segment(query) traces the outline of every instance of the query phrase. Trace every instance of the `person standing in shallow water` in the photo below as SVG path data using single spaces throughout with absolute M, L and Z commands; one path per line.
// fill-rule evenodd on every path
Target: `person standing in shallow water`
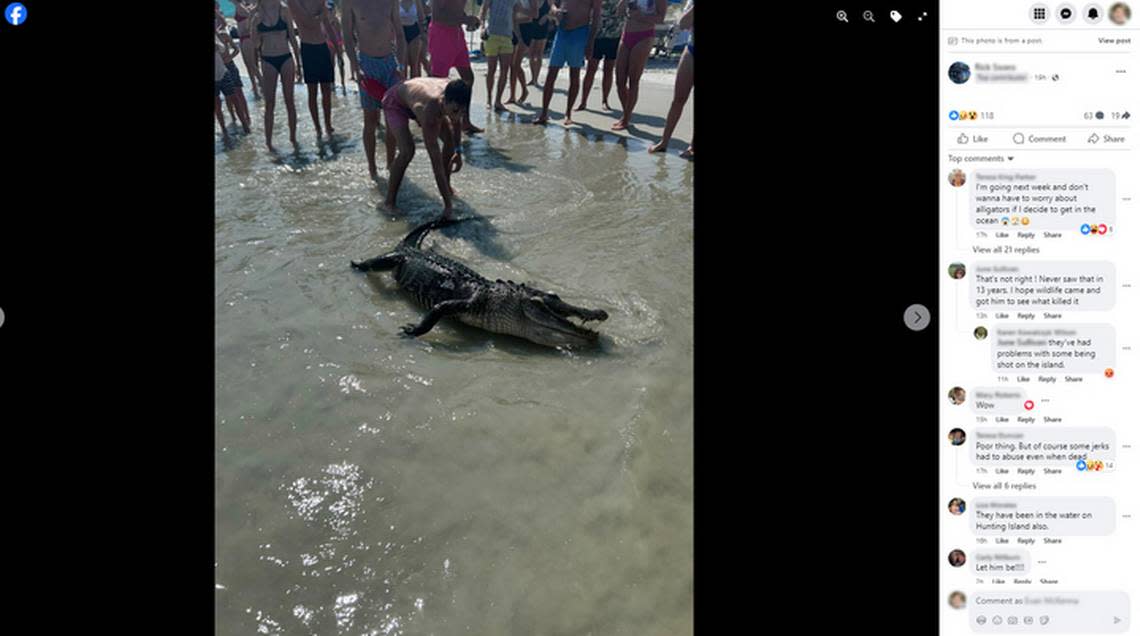
M 572 112 L 578 93 L 580 71 L 585 63 L 585 58 L 591 56 L 597 30 L 600 22 L 601 0 L 563 0 L 552 13 L 558 22 L 558 26 L 550 58 L 543 96 L 541 113 L 532 123 L 540 125 L 547 123 L 549 107 L 558 74 L 564 64 L 570 66 L 570 81 L 564 126 L 573 125 Z
M 474 16 L 466 15 L 464 11 L 465 0 L 435 0 L 432 4 L 432 21 L 429 27 L 429 52 L 431 60 L 431 76 L 439 78 L 447 78 L 451 68 L 456 68 L 460 76 L 469 86 L 473 86 L 474 76 L 469 59 L 469 51 L 463 31 L 464 26 L 470 31 L 476 31 L 480 25 L 480 20 Z M 482 129 L 476 127 L 470 121 L 468 112 L 464 111 L 464 130 L 469 134 L 482 133 Z
M 300 37 L 300 50 L 304 80 L 308 90 L 308 106 L 319 140 L 321 136 L 321 128 L 317 104 L 318 88 L 320 92 L 325 122 L 325 131 L 330 137 L 334 131 L 331 121 L 332 91 L 335 80 L 335 67 L 332 55 L 328 45 L 328 34 L 333 32 L 331 17 L 325 0 L 287 0 L 298 29 Z
M 691 32 L 689 41 L 681 57 L 675 79 L 674 97 L 668 114 L 661 141 L 650 147 L 649 152 L 652 153 L 665 150 L 668 145 L 690 95 L 694 85 L 695 39 Z M 689 0 L 684 13 L 678 23 L 678 28 L 692 30 L 694 22 L 694 0 Z M 680 154 L 685 158 L 692 158 L 694 154 L 694 145 L 692 139 L 688 148 Z
M 618 11 L 620 0 L 602 0 L 600 25 L 588 63 L 581 96 L 581 102 L 576 110 L 581 111 L 585 109 L 599 63 L 603 59 L 602 103 L 605 110 L 612 110 L 608 100 L 613 82 L 614 69 L 623 23 Z
M 403 65 L 399 60 L 406 58 L 406 43 L 400 23 L 398 0 L 345 0 L 342 9 L 342 31 L 353 76 L 357 79 L 363 113 L 363 140 L 370 177 L 374 180 L 379 179 L 376 163 L 376 135 L 383 99 L 387 91 L 405 78 Z M 386 133 L 387 165 L 391 166 L 395 150 L 396 141 L 389 129 Z
M 621 0 L 628 12 L 624 29 L 619 46 L 616 63 L 617 89 L 623 112 L 621 119 L 612 126 L 613 130 L 625 130 L 629 125 L 638 99 L 640 79 L 649 57 L 654 39 L 656 25 L 664 21 L 667 8 L 667 0 Z
M 219 48 L 227 71 L 222 80 L 222 91 L 231 110 L 236 112 L 237 117 L 240 121 L 244 133 L 249 135 L 251 122 L 239 72 L 233 60 L 240 52 L 239 48 L 224 30 L 217 30 L 216 35 L 216 44 Z
M 257 7 L 251 18 L 254 44 L 260 64 L 260 72 L 263 82 L 265 109 L 265 131 L 267 148 L 272 152 L 277 152 L 272 144 L 275 104 L 278 78 L 281 78 L 283 95 L 287 112 L 290 140 L 295 150 L 299 149 L 296 137 L 296 112 L 293 98 L 295 79 L 300 80 L 300 70 L 294 58 L 299 57 L 297 41 L 293 34 L 293 23 L 288 9 L 281 0 L 259 0 Z
M 518 0 L 484 0 L 481 17 L 485 22 L 487 36 L 484 47 L 487 60 L 486 78 L 487 82 L 487 106 L 491 106 L 492 95 L 494 95 L 494 110 L 499 113 L 505 110 L 502 101 L 502 95 L 507 82 L 510 78 L 515 46 L 518 42 L 518 35 L 514 17 L 514 9 Z M 496 65 L 500 74 L 496 92 L 495 85 Z M 490 13 L 490 21 L 485 21 Z
M 412 78 L 419 77 L 422 65 L 423 51 L 427 28 L 425 22 L 426 12 L 421 0 L 400 0 L 400 14 L 401 26 L 404 32 L 407 48 L 406 57 L 402 60 L 408 69 L 407 77 Z
M 257 6 L 253 3 L 246 3 L 239 1 L 235 3 L 234 19 L 237 23 L 239 36 L 239 44 L 243 61 L 251 83 L 252 92 L 255 100 L 259 99 L 261 95 L 261 80 L 256 59 L 257 55 L 251 35 L 251 23 L 249 17 Z

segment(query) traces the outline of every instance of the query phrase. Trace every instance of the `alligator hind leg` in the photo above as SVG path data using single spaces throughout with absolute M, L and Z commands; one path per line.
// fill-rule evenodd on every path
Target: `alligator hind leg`
M 423 318 L 418 325 L 412 324 L 405 325 L 402 330 L 405 336 L 417 337 L 426 333 L 432 329 L 438 321 L 444 317 L 461 313 L 470 309 L 474 301 L 474 295 L 472 298 L 443 301 L 435 305 Z
M 360 262 L 350 261 L 352 267 L 360 271 L 379 271 L 391 269 L 397 266 L 402 258 L 394 252 Z

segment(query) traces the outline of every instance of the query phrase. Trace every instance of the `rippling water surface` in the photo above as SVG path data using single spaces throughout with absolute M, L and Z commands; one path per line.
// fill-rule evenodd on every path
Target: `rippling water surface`
M 692 631 L 692 485 L 693 165 L 673 155 L 647 155 L 643 140 L 529 125 L 475 107 L 473 119 L 488 131 L 469 142 L 466 166 L 453 182 L 461 197 L 456 214 L 478 220 L 428 236 L 431 243 L 488 277 L 535 283 L 575 303 L 607 310 L 600 351 L 564 353 L 444 321 L 419 341 L 400 338 L 398 328 L 422 316 L 385 274 L 362 275 L 349 270 L 348 260 L 374 256 L 397 243 L 412 226 L 440 213 L 427 155 L 420 147 L 401 193 L 402 215 L 387 215 L 379 207 L 383 195 L 368 179 L 360 139 L 360 115 L 352 93 L 336 97 L 334 142 L 319 147 L 301 99 L 301 153 L 271 157 L 263 147 L 260 126 L 232 147 L 216 147 L 216 622 L 218 634 L 686 634 Z M 278 103 L 277 148 L 288 147 L 283 107 Z M 260 122 L 261 102 L 250 102 L 255 121 Z

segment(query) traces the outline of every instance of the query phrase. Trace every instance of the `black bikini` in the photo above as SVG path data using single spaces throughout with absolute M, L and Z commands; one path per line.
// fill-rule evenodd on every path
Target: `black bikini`
M 291 53 L 287 53 L 282 55 L 270 56 L 263 55 L 262 59 L 273 66 L 280 75 L 283 65 L 292 59 Z M 268 26 L 260 22 L 257 25 L 258 32 L 263 33 L 281 31 L 288 31 L 288 26 L 280 15 L 276 24 Z

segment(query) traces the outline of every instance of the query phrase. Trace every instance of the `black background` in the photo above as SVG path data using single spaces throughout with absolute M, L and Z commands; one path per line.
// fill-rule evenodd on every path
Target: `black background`
M 937 17 L 934 5 L 920 24 L 911 6 L 809 6 L 707 1 L 709 13 L 699 16 L 701 83 L 690 103 L 702 141 L 696 173 L 696 621 L 698 633 L 762 632 L 936 634 L 939 603 L 937 532 L 937 325 L 917 334 L 903 327 L 903 309 L 917 301 L 937 312 Z M 26 614 L 37 632 L 106 624 L 121 634 L 213 631 L 214 280 L 213 169 L 216 124 L 209 111 L 211 3 L 96 4 L 27 2 L 29 21 L 16 29 L 0 22 L 3 229 L 0 233 L 0 305 L 8 316 L 0 332 L 8 477 L 7 518 L 18 559 L 10 579 L 43 606 Z M 908 17 L 898 25 L 885 16 L 895 7 Z M 860 20 L 864 9 L 874 10 L 877 25 Z M 839 7 L 849 12 L 848 25 L 834 19 Z

